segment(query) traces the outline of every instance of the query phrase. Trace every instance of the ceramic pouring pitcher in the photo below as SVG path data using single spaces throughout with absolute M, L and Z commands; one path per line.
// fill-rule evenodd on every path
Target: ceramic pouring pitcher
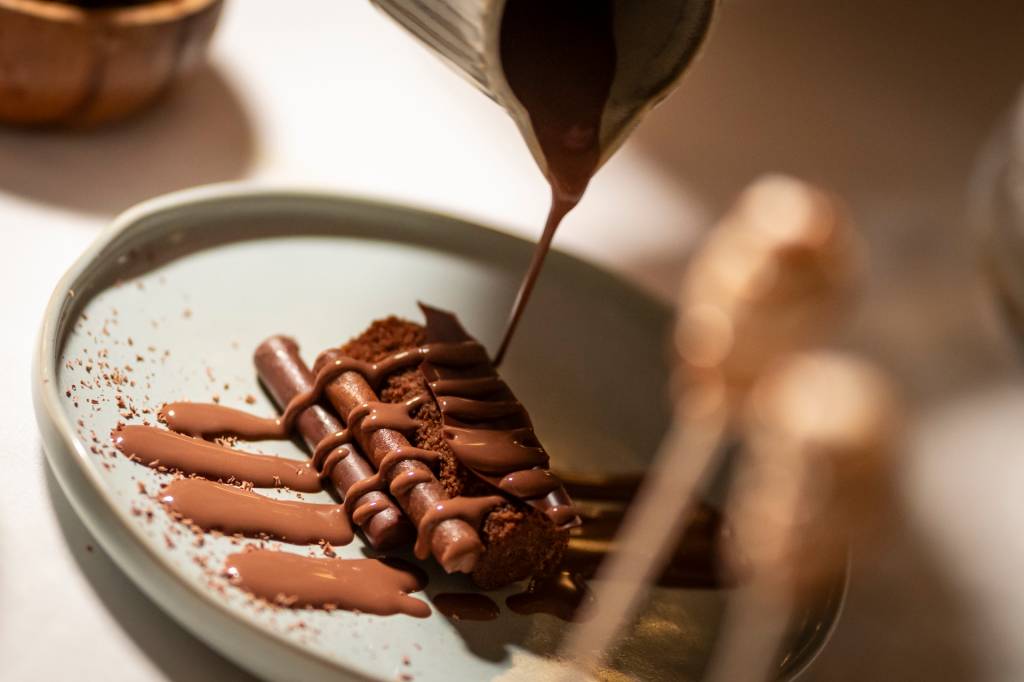
M 599 139 L 601 164 L 609 158 L 648 111 L 671 91 L 702 42 L 711 18 L 714 0 L 614 0 L 614 31 L 618 66 L 603 116 Z M 371 0 L 475 86 L 506 109 L 515 121 L 540 167 L 547 172 L 546 162 L 526 111 L 512 91 L 505 77 L 500 56 L 500 27 L 507 0 Z

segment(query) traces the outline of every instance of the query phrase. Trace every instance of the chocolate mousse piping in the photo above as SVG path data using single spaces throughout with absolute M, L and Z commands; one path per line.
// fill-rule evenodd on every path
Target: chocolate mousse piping
M 575 621 L 577 613 L 584 605 L 593 599 L 592 593 L 581 576 L 570 572 L 564 571 L 550 577 L 532 580 L 526 591 L 506 597 L 506 605 L 516 613 L 524 615 L 545 613 L 566 621 Z
M 385 479 L 390 481 L 393 467 L 404 461 L 418 461 L 430 466 L 436 464 L 440 457 L 439 453 L 409 446 L 407 447 L 400 447 L 388 453 L 379 461 L 377 473 L 353 485 L 346 494 L 346 507 L 350 509 L 358 509 L 355 502 L 350 503 L 347 501 L 359 499 L 362 495 L 371 490 L 380 490 L 384 484 Z M 414 470 L 410 473 L 420 473 L 416 480 L 425 480 L 423 472 Z M 408 480 L 397 488 L 401 492 L 405 492 Z
M 226 574 L 235 585 L 265 600 L 285 606 L 304 606 L 333 607 L 378 615 L 404 614 L 419 618 L 429 617 L 431 610 L 428 604 L 407 594 L 423 588 L 415 573 L 375 559 L 312 558 L 282 551 L 256 550 L 229 555 L 226 562 Z
M 377 401 L 364 403 L 357 406 L 346 416 L 346 422 L 349 426 L 324 438 L 314 446 L 313 464 L 325 478 L 329 475 L 332 467 L 348 454 L 333 452 L 334 458 L 326 456 L 341 445 L 352 443 L 354 439 L 353 429 L 374 430 L 387 427 L 405 434 L 415 430 L 418 424 L 410 415 L 429 395 L 415 397 L 404 403 L 395 404 Z

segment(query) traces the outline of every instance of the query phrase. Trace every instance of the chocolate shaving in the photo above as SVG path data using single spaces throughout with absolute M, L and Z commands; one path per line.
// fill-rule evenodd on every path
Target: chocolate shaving
M 283 336 L 274 336 L 261 343 L 254 352 L 254 361 L 260 380 L 281 410 L 295 396 L 310 389 L 314 382 L 314 375 L 300 357 L 298 346 L 294 340 Z M 356 502 L 358 506 L 368 505 L 375 512 L 366 518 L 360 517 L 357 522 L 369 543 L 376 549 L 383 550 L 406 544 L 414 537 L 414 531 L 402 511 L 385 492 L 375 490 L 364 493 Z M 341 497 L 355 484 L 373 475 L 375 470 L 352 445 L 341 445 L 349 452 L 334 465 L 329 474 L 329 479 Z M 295 424 L 311 454 L 317 443 L 327 436 L 340 431 L 342 427 L 336 418 L 320 405 L 314 405 L 300 414 Z

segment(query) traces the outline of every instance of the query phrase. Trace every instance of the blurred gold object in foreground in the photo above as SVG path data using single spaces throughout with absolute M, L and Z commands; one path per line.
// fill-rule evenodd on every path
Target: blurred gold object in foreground
M 850 541 L 864 541 L 879 524 L 887 498 L 886 491 L 900 439 L 901 415 L 895 393 L 887 378 L 872 364 L 850 355 L 825 350 L 791 355 L 756 382 L 741 419 L 744 446 L 727 510 L 746 564 L 753 566 L 755 573 L 793 582 L 798 589 L 811 589 L 842 568 Z
M 859 240 L 838 198 L 799 180 L 778 174 L 760 179 L 743 192 L 734 206 L 710 233 L 693 258 L 682 284 L 675 342 L 687 377 L 701 381 L 710 374 L 720 375 L 728 386 L 745 390 L 768 364 L 782 355 L 818 343 L 834 330 L 856 281 L 859 268 Z
M 652 580 L 659 575 L 683 528 L 682 520 L 692 511 L 698 490 L 717 463 L 725 439 L 734 431 L 750 390 L 762 374 L 787 355 L 820 342 L 835 329 L 856 279 L 859 251 L 854 230 L 837 198 L 800 180 L 772 175 L 754 183 L 708 236 L 695 255 L 681 287 L 675 341 L 680 361 L 674 419 L 615 538 L 616 551 L 600 566 L 594 602 L 586 611 L 589 618 L 568 635 L 564 651 L 583 670 L 596 670 L 619 629 L 631 619 Z M 769 634 L 755 660 L 759 665 L 774 655 L 776 638 Z

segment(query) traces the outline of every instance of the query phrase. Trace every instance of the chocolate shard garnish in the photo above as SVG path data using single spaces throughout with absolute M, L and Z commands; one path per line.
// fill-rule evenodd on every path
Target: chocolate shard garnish
M 559 527 L 577 526 L 580 522 L 568 494 L 558 479 L 548 468 L 548 456 L 538 441 L 528 414 L 490 363 L 486 360 L 473 365 L 452 367 L 428 358 L 419 367 L 440 408 L 444 437 L 455 456 L 469 471 L 506 494 L 519 499 L 542 511 Z M 462 343 L 474 340 L 465 330 L 453 314 L 421 303 L 426 322 L 426 339 L 428 343 Z
M 314 383 L 314 376 L 299 354 L 299 347 L 295 341 L 285 336 L 273 336 L 260 344 L 254 352 L 254 363 L 261 381 L 281 410 L 296 396 L 311 389 Z M 369 543 L 376 549 L 388 549 L 408 543 L 414 537 L 414 531 L 402 511 L 387 494 L 379 490 L 371 490 L 358 496 L 354 506 L 372 510 L 372 513 L 361 516 L 356 520 Z M 330 464 L 326 477 L 332 482 L 341 498 L 356 485 L 374 475 L 374 469 L 351 443 L 342 443 L 328 455 L 320 467 L 321 472 Z M 317 445 L 343 429 L 339 421 L 320 404 L 308 408 L 297 417 L 296 426 L 311 454 L 315 452 Z
M 394 491 L 399 504 L 413 522 L 419 524 L 430 511 L 451 497 L 404 434 L 392 428 L 355 428 L 354 433 L 357 441 L 367 456 L 379 469 L 386 459 L 393 463 L 380 473 L 384 484 Z M 484 548 L 477 531 L 465 521 L 458 518 L 448 518 L 433 527 L 429 546 L 431 554 L 447 572 L 472 572 Z M 325 393 L 329 401 L 340 415 L 345 415 L 347 427 L 352 428 L 349 417 L 368 404 L 379 402 L 377 394 L 363 375 L 356 371 L 346 371 L 326 386 Z M 334 350 L 321 354 L 313 367 L 318 372 L 342 356 Z M 405 477 L 413 477 L 415 484 L 407 487 L 394 482 Z

